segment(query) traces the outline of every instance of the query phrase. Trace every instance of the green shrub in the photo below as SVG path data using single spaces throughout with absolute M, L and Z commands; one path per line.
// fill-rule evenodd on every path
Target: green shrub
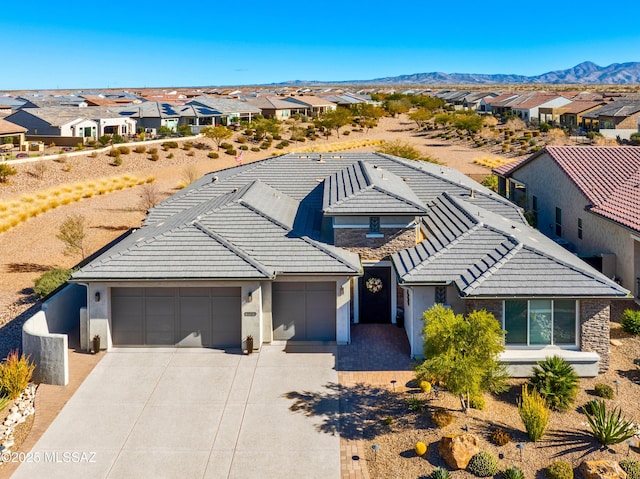
M 233 145 L 229 143 L 225 142 L 221 142 L 219 146 L 220 146 L 221 149 L 229 149 L 233 148 Z
M 533 370 L 533 375 L 530 381 L 531 385 L 538 390 L 540 394 L 546 401 L 548 406 L 553 410 L 558 410 L 563 411 L 569 409 L 575 400 L 578 391 L 579 379 L 572 366 L 562 358 L 558 356 L 553 356 L 537 363 Z
M 170 159 L 174 158 L 174 154 L 173 153 L 169 153 L 169 155 L 167 155 L 167 158 Z
M 630 135 L 630 141 L 632 145 L 636 146 L 640 145 L 640 132 L 638 132 Z
M 412 411 L 422 412 L 425 408 L 425 401 L 424 401 L 415 395 L 413 394 L 407 398 L 407 405 L 409 410 Z
M 212 159 L 216 159 L 219 158 L 219 154 L 216 152 L 209 152 L 207 156 Z
M 34 291 L 41 299 L 46 297 L 55 290 L 66 282 L 72 274 L 72 270 L 60 268 L 56 268 L 46 272 L 36 279 L 34 283 Z
M 472 457 L 467 466 L 467 470 L 478 477 L 488 477 L 496 475 L 499 469 L 498 464 L 498 460 L 492 453 L 485 451 L 480 451 Z
M 258 152 L 262 149 L 258 147 L 251 147 L 250 150 L 254 152 Z
M 455 418 L 453 414 L 447 410 L 441 409 L 435 409 L 431 414 L 431 418 L 435 425 L 440 428 L 443 428 L 449 425 L 453 422 Z
M 498 446 L 502 446 L 507 444 L 512 440 L 508 432 L 501 428 L 496 428 L 491 431 L 490 436 L 491 441 Z
M 574 475 L 572 466 L 568 463 L 563 461 L 556 461 L 548 466 L 545 470 L 546 477 L 549 479 L 573 479 Z
M 114 166 L 121 166 L 123 162 L 122 158 L 118 155 L 119 156 L 115 157 L 111 164 Z
M 166 141 L 162 143 L 161 146 L 166 149 L 174 149 L 179 147 L 178 143 L 175 141 Z
M 119 146 L 118 149 L 119 153 L 124 155 L 129 154 L 130 154 L 131 151 L 129 147 L 127 146 Z
M 158 148 L 154 147 L 152 149 L 151 147 L 148 151 L 149 154 L 153 154 L 158 153 Z
M 115 158 L 120 157 L 121 153 L 118 148 L 111 148 L 111 149 L 108 154 L 111 157 Z
M 474 409 L 480 410 L 484 410 L 486 405 L 486 403 L 485 399 L 483 395 L 478 395 L 476 396 L 471 396 L 469 402 L 469 406 Z
M 614 391 L 612 387 L 610 385 L 602 383 L 597 383 L 594 387 L 594 391 L 595 395 L 606 399 L 612 399 L 614 396 Z
M 103 146 L 106 146 L 111 140 L 111 136 L 109 135 L 104 135 L 98 138 L 98 142 Z
M 225 150 L 225 154 L 230 155 L 235 155 L 237 154 L 237 150 L 233 148 L 230 148 Z
M 120 143 L 124 143 L 124 141 L 123 137 L 117 134 L 114 134 L 111 139 L 114 144 Z
M 136 153 L 145 153 L 146 151 L 146 146 L 142 145 L 139 145 L 135 147 L 134 150 Z
M 350 135 L 350 131 L 348 130 L 346 130 L 341 133 L 345 136 L 349 136 Z
M 630 309 L 624 310 L 623 316 L 621 322 L 621 326 L 624 331 L 630 334 L 636 335 L 640 335 L 640 311 L 635 311 Z
M 450 475 L 448 470 L 442 467 L 436 467 L 432 472 L 429 477 L 431 478 L 429 479 L 450 479 Z
M 640 479 L 640 461 L 627 459 L 619 461 L 620 466 L 627 474 L 627 479 Z
M 17 169 L 16 169 L 9 165 L 5 163 L 0 163 L 0 183 L 2 183 L 6 182 L 9 176 L 12 176 L 17 174 Z
M 511 466 L 507 468 L 501 473 L 501 474 L 504 479 L 525 479 L 525 477 L 523 471 L 519 468 L 515 466 Z
M 246 145 L 240 145 L 239 148 L 241 150 L 246 151 L 250 148 Z
M 604 445 L 618 444 L 634 436 L 636 432 L 636 427 L 634 423 L 622 417 L 622 412 L 618 406 L 609 412 L 606 411 L 606 406 L 604 401 L 598 401 L 592 407 L 594 412 L 584 411 L 589 425 L 595 438 L 597 439 Z
M 158 161 L 159 159 L 159 154 L 156 152 L 151 154 L 149 159 L 153 161 Z
M 550 416 L 550 411 L 544 398 L 540 395 L 536 389 L 532 389 L 530 393 L 527 385 L 523 385 L 522 390 L 522 397 L 518 403 L 518 411 L 530 439 L 535 442 L 542 438 L 545 432 Z
M 17 349 L 9 352 L 8 356 L 0 366 L 0 393 L 11 399 L 17 399 L 29 384 L 35 367 L 28 358 L 23 355 L 19 356 Z

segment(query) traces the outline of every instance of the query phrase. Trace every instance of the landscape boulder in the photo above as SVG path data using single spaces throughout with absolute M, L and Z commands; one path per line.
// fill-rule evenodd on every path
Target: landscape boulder
M 616 461 L 606 460 L 596 460 L 594 461 L 585 461 L 581 463 L 579 469 L 585 479 L 627 479 L 627 474 L 619 465 Z
M 466 468 L 471 458 L 480 451 L 479 440 L 474 434 L 462 434 L 453 436 L 445 436 L 441 439 L 438 447 L 438 451 L 443 460 L 446 462 L 448 466 L 455 470 Z

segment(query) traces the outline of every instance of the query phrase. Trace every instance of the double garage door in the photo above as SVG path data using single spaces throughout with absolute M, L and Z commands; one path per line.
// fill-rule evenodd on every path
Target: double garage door
M 241 289 L 237 287 L 221 287 L 219 288 L 112 288 L 111 293 L 112 341 L 115 346 L 173 346 L 227 348 L 241 347 Z
M 311 341 L 336 341 L 336 282 L 274 282 L 272 288 L 274 340 Z

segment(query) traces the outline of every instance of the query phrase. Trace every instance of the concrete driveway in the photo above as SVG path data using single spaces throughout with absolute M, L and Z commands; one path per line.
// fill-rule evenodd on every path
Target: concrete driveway
M 326 479 L 340 479 L 340 442 L 338 434 L 332 434 L 339 411 L 336 390 L 326 386 L 338 384 L 335 362 L 336 348 L 331 346 L 283 346 L 270 345 L 249 356 L 202 349 L 119 349 L 106 354 L 54 421 L 16 472 L 12 478 L 191 478 L 260 479 L 300 477 Z M 303 406 L 300 411 L 291 410 L 294 405 Z

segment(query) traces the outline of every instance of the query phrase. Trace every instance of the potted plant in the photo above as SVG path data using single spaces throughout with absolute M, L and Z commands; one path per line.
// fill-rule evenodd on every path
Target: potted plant
M 253 352 L 254 346 L 254 342 L 253 337 L 252 335 L 248 335 L 246 339 L 246 342 L 247 354 L 251 354 Z
M 93 353 L 96 354 L 100 351 L 100 336 L 96 334 L 93 338 L 92 341 L 93 349 Z

